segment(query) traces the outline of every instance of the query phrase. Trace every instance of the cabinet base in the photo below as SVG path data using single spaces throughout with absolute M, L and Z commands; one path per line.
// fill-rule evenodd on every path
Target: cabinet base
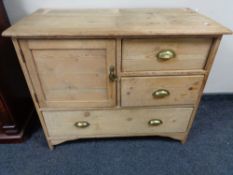
M 55 146 L 65 142 L 73 141 L 81 139 L 85 139 L 98 138 L 124 138 L 129 137 L 127 138 L 134 137 L 142 137 L 145 135 L 138 135 L 134 136 L 130 135 L 126 135 L 124 136 L 99 136 L 84 138 L 71 137 L 69 138 L 50 138 L 49 141 L 49 146 L 50 150 L 53 150 Z M 164 133 L 153 135 L 148 135 L 144 137 L 154 137 L 155 139 L 159 137 L 164 138 L 169 138 L 180 141 L 183 145 L 186 142 L 187 136 L 188 133 L 184 132 L 185 133 Z

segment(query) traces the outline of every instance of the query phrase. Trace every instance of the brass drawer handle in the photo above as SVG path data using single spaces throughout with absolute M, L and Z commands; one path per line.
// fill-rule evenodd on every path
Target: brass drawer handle
M 115 73 L 115 68 L 112 64 L 109 69 L 109 78 L 111 82 L 112 80 L 112 82 L 116 80 L 117 80 L 117 75 Z
M 150 126 L 158 126 L 163 124 L 162 120 L 158 119 L 153 119 L 149 121 L 148 124 Z
M 90 124 L 88 122 L 84 121 L 81 121 L 77 122 L 73 125 L 76 126 L 78 128 L 85 128 L 89 127 Z
M 164 89 L 160 89 L 154 92 L 152 93 L 154 94 L 152 94 L 154 98 L 163 98 L 170 95 L 170 92 L 168 90 Z
M 176 57 L 176 53 L 172 50 L 163 50 L 161 51 L 157 54 L 157 58 L 160 60 L 166 61 Z

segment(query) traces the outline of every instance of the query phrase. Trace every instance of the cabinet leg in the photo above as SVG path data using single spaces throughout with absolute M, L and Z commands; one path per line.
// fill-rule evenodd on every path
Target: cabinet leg
M 50 150 L 52 151 L 54 149 L 54 145 L 52 144 L 51 140 L 48 140 L 47 138 L 47 143 Z
M 180 143 L 185 144 L 186 143 L 186 139 L 184 139 L 180 141 L 182 142 Z
M 188 134 L 187 134 L 181 139 L 181 143 L 184 144 L 186 143 Z
M 48 144 L 49 148 L 51 151 L 54 150 L 54 145 L 52 145 L 49 141 Z

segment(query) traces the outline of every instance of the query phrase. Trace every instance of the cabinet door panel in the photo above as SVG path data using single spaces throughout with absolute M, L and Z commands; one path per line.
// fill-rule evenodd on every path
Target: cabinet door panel
M 26 63 L 28 68 L 38 97 L 39 103 L 41 107 L 106 107 L 115 105 L 115 83 L 110 81 L 108 77 L 109 72 L 109 68 L 111 65 L 115 65 L 115 40 L 34 40 L 30 40 L 29 42 L 21 41 L 21 45 L 26 59 Z

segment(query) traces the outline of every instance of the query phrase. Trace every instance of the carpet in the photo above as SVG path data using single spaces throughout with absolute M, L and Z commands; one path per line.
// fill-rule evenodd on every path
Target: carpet
M 0 175 L 203 175 L 233 175 L 233 95 L 205 95 L 202 99 L 201 104 L 186 144 L 182 145 L 180 142 L 170 139 L 155 137 L 125 138 L 105 139 L 92 139 L 75 141 L 59 145 L 55 147 L 54 151 L 49 151 L 40 125 L 37 121 L 33 126 L 31 137 L 21 144 L 4 144 L 0 145 Z

